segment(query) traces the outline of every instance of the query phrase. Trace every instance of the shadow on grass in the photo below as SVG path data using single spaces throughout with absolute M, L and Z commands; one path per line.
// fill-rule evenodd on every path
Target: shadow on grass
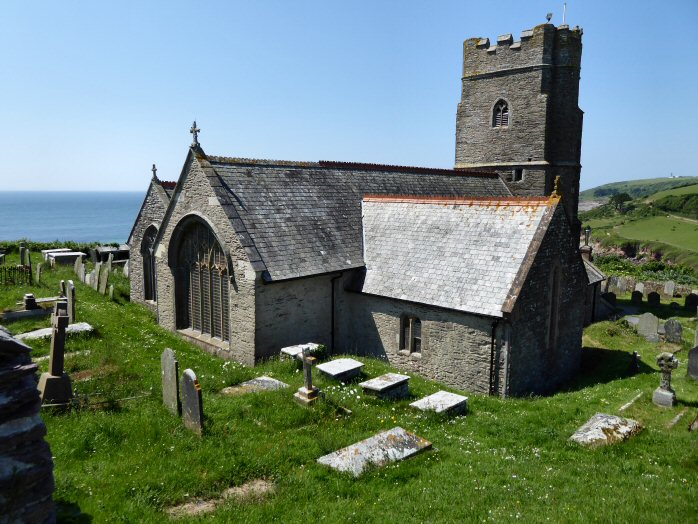
M 674 308 L 667 304 L 661 304 L 656 307 L 651 307 L 645 301 L 641 305 L 637 304 L 633 304 L 630 299 L 617 299 L 617 307 L 623 310 L 623 314 L 639 315 L 645 312 L 650 312 L 659 318 L 665 320 L 673 317 L 686 318 L 691 318 L 695 316 L 695 311 L 691 311 L 685 308 L 678 301 L 682 299 L 676 299 L 677 303 L 679 303 L 679 308 Z
M 57 518 L 57 523 L 74 524 L 85 524 L 93 522 L 93 517 L 90 515 L 82 512 L 80 508 L 76 503 L 60 500 L 56 500 Z
M 572 382 L 568 384 L 567 391 L 577 391 L 589 387 L 640 374 L 656 373 L 654 369 L 640 359 L 635 366 L 632 354 L 622 351 L 591 347 L 583 347 L 582 352 L 580 371 L 578 375 Z

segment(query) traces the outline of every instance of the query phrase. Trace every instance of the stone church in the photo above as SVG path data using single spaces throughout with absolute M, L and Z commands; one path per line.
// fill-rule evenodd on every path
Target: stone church
M 161 181 L 154 175 L 131 234 L 131 298 L 155 310 L 159 323 L 216 355 L 251 365 L 279 354 L 281 347 L 308 342 L 324 343 L 332 354 L 374 355 L 397 366 L 469 391 L 504 396 L 548 392 L 570 379 L 578 370 L 589 278 L 579 250 L 578 202 L 582 114 L 577 105 L 581 51 L 581 29 L 544 24 L 522 33 L 519 42 L 505 34 L 492 46 L 487 38 L 465 40 L 461 102 L 457 112 L 455 169 L 439 169 L 326 161 L 308 162 L 246 159 L 207 155 L 198 142 L 196 124 L 192 128 L 194 138 L 176 184 Z

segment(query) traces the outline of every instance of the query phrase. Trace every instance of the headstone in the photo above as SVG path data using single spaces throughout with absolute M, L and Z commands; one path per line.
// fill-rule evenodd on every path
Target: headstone
M 36 272 L 37 276 L 37 284 L 39 284 L 41 283 L 42 271 L 42 263 L 38 263 L 37 266 Z
M 289 387 L 288 384 L 268 376 L 260 376 L 233 386 L 227 387 L 220 392 L 225 395 L 237 395 L 249 393 L 268 391 L 274 391 Z
M 443 413 L 451 415 L 461 414 L 467 412 L 467 397 L 446 391 L 439 391 L 410 404 L 410 406 L 423 411 L 433 411 L 440 414 Z
M 106 266 L 109 272 L 113 271 L 112 270 L 112 264 L 114 259 L 114 255 L 111 251 L 108 255 L 107 260 Z
M 129 278 L 129 262 L 131 262 L 127 260 L 124 265 L 123 269 L 123 273 L 124 277 Z
M 186 427 L 197 434 L 202 436 L 203 430 L 203 408 L 201 387 L 193 370 L 187 368 L 182 375 L 181 386 L 181 405 L 183 422 Z
M 179 395 L 179 365 L 174 352 L 171 348 L 166 348 L 161 355 L 161 375 L 162 381 L 163 403 L 169 411 L 176 415 L 181 414 L 181 403 Z
M 388 373 L 383 375 L 359 384 L 362 388 L 365 394 L 372 395 L 385 399 L 399 399 L 409 396 L 409 388 L 408 384 L 410 376 L 393 373 Z
M 616 300 L 616 294 L 612 292 L 602 293 L 602 298 L 606 300 L 607 302 L 613 306 L 615 306 L 617 301 Z
M 654 307 L 658 307 L 660 304 L 660 295 L 656 292 L 650 292 L 647 296 L 647 302 L 649 306 Z
M 82 265 L 82 261 L 80 258 L 76 258 L 74 264 L 74 272 L 78 277 L 80 273 L 79 270 L 80 265 Z
M 395 427 L 377 434 L 369 438 L 319 458 L 316 462 L 341 472 L 348 472 L 358 477 L 370 466 L 380 467 L 389 463 L 405 459 L 431 448 L 432 444 L 428 441 L 399 427 Z
M 93 271 L 95 275 L 92 280 L 92 285 L 93 289 L 97 290 L 99 289 L 102 265 L 101 262 L 97 262 L 94 267 Z
M 669 297 L 674 297 L 675 287 L 676 286 L 675 282 L 670 280 L 671 281 L 666 281 L 664 285 L 664 294 Z
M 658 342 L 659 338 L 658 333 L 659 321 L 657 317 L 651 313 L 647 312 L 640 315 L 637 327 L 638 334 L 642 335 L 647 340 L 651 342 Z
M 75 263 L 76 258 L 81 258 L 85 256 L 85 253 L 81 252 L 65 251 L 67 252 L 55 252 L 49 254 L 49 260 L 52 267 L 58 264 L 66 265 Z
M 631 361 L 629 369 L 630 374 L 637 374 L 640 370 L 640 364 L 641 358 L 638 352 L 634 350 L 631 356 Z
M 644 295 L 645 289 L 644 283 L 640 282 L 637 282 L 635 286 L 635 291 L 638 291 Z
M 112 300 L 114 299 L 114 288 L 113 284 L 110 284 L 109 287 L 109 299 Z
M 25 265 L 26 259 L 25 261 L 26 255 L 26 248 L 24 243 L 20 243 L 19 250 L 20 259 L 20 263 L 23 267 Z
M 302 352 L 302 356 L 304 376 L 304 386 L 298 389 L 293 398 L 302 405 L 307 406 L 312 405 L 317 399 L 319 395 L 319 389 L 312 384 L 312 366 L 316 359 L 313 357 L 309 356 L 310 351 L 308 347 L 305 347 Z
M 86 283 L 86 268 L 85 263 L 80 262 L 79 269 L 78 277 L 81 282 Z
M 628 439 L 642 429 L 641 424 L 634 420 L 601 413 L 597 413 L 592 417 L 571 436 L 570 440 L 589 447 L 596 447 L 611 444 Z
M 24 306 L 24 310 L 28 311 L 31 310 L 35 310 L 39 308 L 36 301 L 35 295 L 31 293 L 27 293 L 26 295 L 25 293 L 23 300 Z
M 688 356 L 688 369 L 687 373 L 689 377 L 693 378 L 694 380 L 698 380 L 698 345 L 689 351 Z
M 684 308 L 693 313 L 695 313 L 698 306 L 698 294 L 690 293 L 686 295 L 684 303 Z
M 73 280 L 68 280 L 66 287 L 66 294 L 68 307 L 69 323 L 72 324 L 76 322 L 76 305 L 75 286 Z
M 676 395 L 671 386 L 671 375 L 673 370 L 677 368 L 679 363 L 672 353 L 664 352 L 657 357 L 657 363 L 662 374 L 660 385 L 653 393 L 653 403 L 661 407 L 673 407 L 676 402 Z
M 68 322 L 67 302 L 63 301 L 57 301 L 54 307 L 54 312 L 52 316 L 52 333 L 49 366 L 49 371 L 41 374 L 38 387 L 43 404 L 66 404 L 72 397 L 72 391 L 70 379 L 64 371 L 64 360 L 66 333 Z
M 29 269 L 30 274 L 32 273 L 32 269 L 31 252 L 28 248 L 26 251 L 26 264 Z
M 60 297 L 67 298 L 67 293 L 66 284 L 64 280 L 61 280 L 59 284 L 59 293 Z
M 632 292 L 631 297 L 631 301 L 632 303 L 637 305 L 641 305 L 643 300 L 643 293 L 639 291 L 636 290 Z
M 698 431 L 698 415 L 696 415 L 696 416 L 693 420 L 689 425 L 688 429 L 690 432 L 694 431 Z
M 340 358 L 318 365 L 317 369 L 325 375 L 338 381 L 347 382 L 360 375 L 364 364 L 352 358 Z
M 627 288 L 627 281 L 626 277 L 619 277 L 617 283 L 617 288 L 619 293 L 622 294 L 626 292 Z
M 670 319 L 666 321 L 664 326 L 665 330 L 665 341 L 671 343 L 678 344 L 682 343 L 682 325 L 678 320 L 674 319 Z
M 109 277 L 110 277 L 110 272 L 107 266 L 103 266 L 99 278 L 99 288 L 98 290 L 100 294 L 104 295 L 107 293 Z

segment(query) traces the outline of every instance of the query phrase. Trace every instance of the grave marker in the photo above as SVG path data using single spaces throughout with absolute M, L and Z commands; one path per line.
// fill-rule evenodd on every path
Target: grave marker
M 361 374 L 361 370 L 364 364 L 354 359 L 348 358 L 340 358 L 318 365 L 317 369 L 324 374 L 338 381 L 347 382 Z
M 162 383 L 163 403 L 167 409 L 175 415 L 180 415 L 182 410 L 181 401 L 179 395 L 179 365 L 173 350 L 166 347 L 161 356 L 161 375 Z
M 24 243 L 20 243 L 19 250 L 20 259 L 20 263 L 23 267 L 25 265 L 26 249 L 26 248 Z
M 631 297 L 631 303 L 638 305 L 641 305 L 643 300 L 643 293 L 637 290 L 636 290 L 632 292 Z
M 694 379 L 694 380 L 698 380 L 698 345 L 691 349 L 688 354 L 688 368 L 687 372 L 688 376 Z
M 109 273 L 110 272 L 112 271 L 112 266 L 113 260 L 114 258 L 113 253 L 110 252 L 108 255 L 106 266 L 106 267 Z
M 675 288 L 676 286 L 675 282 L 670 280 L 671 281 L 666 281 L 664 287 L 664 294 L 668 296 L 669 297 L 673 297 L 675 292 Z
M 186 427 L 195 433 L 201 436 L 203 432 L 203 408 L 201 387 L 193 370 L 188 369 L 183 372 L 181 383 L 181 405 L 183 422 Z
M 77 275 L 79 275 L 79 267 L 82 263 L 82 261 L 80 258 L 76 258 L 74 264 L 74 273 Z
M 42 263 L 38 263 L 37 266 L 36 272 L 37 276 L 37 284 L 39 284 L 41 283 L 42 271 Z
M 648 305 L 654 307 L 658 307 L 660 304 L 660 297 L 659 293 L 655 292 L 650 292 L 647 296 L 647 301 Z
M 93 271 L 94 275 L 92 279 L 92 286 L 94 290 L 98 290 L 99 288 L 99 282 L 101 275 L 101 270 L 102 266 L 101 262 L 97 262 L 94 267 Z
M 107 294 L 108 282 L 110 274 L 108 267 L 104 266 L 101 271 L 99 279 L 99 287 L 98 292 L 103 295 Z
M 638 422 L 634 420 L 601 413 L 597 413 L 592 417 L 571 436 L 570 440 L 589 447 L 596 447 L 610 444 L 627 439 L 641 430 L 642 426 Z
M 684 308 L 691 312 L 695 313 L 698 306 L 698 295 L 693 293 L 689 293 L 685 298 L 684 304 Z
M 316 359 L 309 356 L 310 350 L 308 347 L 304 347 L 302 351 L 302 357 L 304 376 L 304 386 L 298 389 L 293 398 L 302 405 L 307 406 L 312 405 L 317 400 L 319 392 L 318 388 L 313 386 L 312 381 L 312 366 Z
M 54 312 L 51 319 L 53 328 L 48 372 L 42 373 L 38 386 L 42 403 L 49 404 L 55 403 L 60 404 L 67 403 L 72 397 L 70 377 L 64 372 L 64 361 L 66 330 L 68 323 L 67 303 L 63 301 L 57 301 L 54 307 Z
M 638 334 L 642 335 L 647 340 L 651 342 L 659 342 L 658 330 L 659 326 L 659 321 L 657 317 L 651 313 L 647 312 L 640 315 L 637 327 Z
M 409 388 L 408 384 L 410 376 L 393 373 L 388 373 L 383 375 L 359 384 L 362 388 L 364 393 L 369 395 L 373 395 L 383 399 L 400 399 L 409 396 Z
M 670 343 L 679 344 L 682 342 L 682 326 L 678 320 L 674 319 L 670 319 L 666 321 L 664 326 L 665 330 L 665 341 Z
M 660 385 L 654 392 L 652 400 L 655 405 L 662 407 L 673 407 L 676 402 L 676 395 L 671 386 L 671 375 L 673 370 L 677 368 L 679 363 L 672 353 L 664 352 L 657 356 L 657 363 L 662 374 Z
M 75 323 L 76 319 L 76 305 L 75 286 L 73 280 L 69 280 L 66 287 L 67 303 L 68 307 L 69 323 L 71 324 Z
M 644 283 L 640 282 L 637 282 L 635 286 L 635 291 L 638 291 L 644 295 L 645 289 Z
M 451 415 L 461 414 L 467 412 L 467 397 L 446 391 L 438 391 L 438 392 L 423 398 L 410 404 L 410 406 L 423 411 L 433 411 L 437 413 L 445 413 Z
M 127 279 L 129 276 L 129 261 L 127 260 L 124 265 L 123 270 L 123 274 Z

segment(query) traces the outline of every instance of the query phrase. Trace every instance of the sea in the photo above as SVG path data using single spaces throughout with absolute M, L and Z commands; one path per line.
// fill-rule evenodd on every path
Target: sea
M 4 192 L 0 191 L 0 241 L 24 239 L 43 242 L 64 241 L 111 243 L 126 243 L 145 195 L 141 192 L 78 192 L 20 191 Z

